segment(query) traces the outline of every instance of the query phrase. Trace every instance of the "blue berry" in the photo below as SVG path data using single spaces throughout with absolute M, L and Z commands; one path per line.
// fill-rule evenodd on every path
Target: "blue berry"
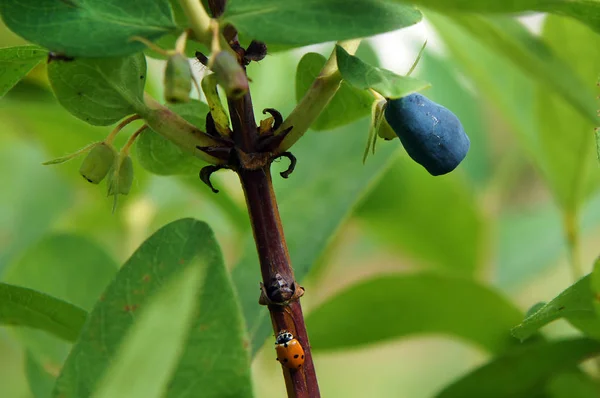
M 465 157 L 470 146 L 470 141 L 456 115 L 446 108 L 432 101 L 420 94 L 415 93 L 402 98 L 389 100 L 385 112 L 385 118 L 401 141 L 406 151 L 413 160 L 420 164 L 431 174 L 435 176 L 448 173 L 456 168 Z

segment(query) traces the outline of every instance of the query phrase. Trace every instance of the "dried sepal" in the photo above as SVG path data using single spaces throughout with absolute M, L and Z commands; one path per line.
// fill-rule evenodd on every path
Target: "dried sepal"
M 71 154 L 61 157 L 47 161 L 42 163 L 42 165 L 49 165 L 60 164 L 66 162 L 75 158 L 82 155 L 83 154 L 88 152 L 95 146 L 99 144 L 98 142 L 94 142 L 94 143 L 88 145 Z

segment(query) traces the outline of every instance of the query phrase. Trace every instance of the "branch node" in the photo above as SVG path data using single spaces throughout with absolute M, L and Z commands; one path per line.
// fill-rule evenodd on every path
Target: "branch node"
M 277 135 L 267 134 L 264 135 L 259 138 L 258 147 L 259 151 L 264 152 L 277 152 L 278 149 L 283 141 L 293 128 L 293 126 L 286 129 L 281 133 Z
M 305 290 L 294 281 L 289 283 L 277 272 L 273 278 L 272 278 L 268 287 L 261 282 L 260 285 L 261 293 L 259 299 L 259 305 L 268 305 L 287 306 L 290 302 L 297 301 L 304 295 Z

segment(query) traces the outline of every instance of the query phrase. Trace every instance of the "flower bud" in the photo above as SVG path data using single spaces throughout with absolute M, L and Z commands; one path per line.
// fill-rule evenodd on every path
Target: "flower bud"
M 131 157 L 120 152 L 115 167 L 108 181 L 108 194 L 109 196 L 121 194 L 126 195 L 129 193 L 133 182 L 133 165 Z
M 171 56 L 167 61 L 164 78 L 165 100 L 172 103 L 189 102 L 190 100 L 190 92 L 192 88 L 192 74 L 188 60 L 183 54 L 178 53 Z
M 222 51 L 212 57 L 212 63 L 211 68 L 215 74 L 219 85 L 224 89 L 228 97 L 238 98 L 244 95 L 248 90 L 248 81 L 245 73 L 235 57 L 230 53 L 226 51 Z
M 97 184 L 105 178 L 114 163 L 116 152 L 112 145 L 100 142 L 93 147 L 84 159 L 79 170 L 81 175 L 88 181 L 94 184 Z

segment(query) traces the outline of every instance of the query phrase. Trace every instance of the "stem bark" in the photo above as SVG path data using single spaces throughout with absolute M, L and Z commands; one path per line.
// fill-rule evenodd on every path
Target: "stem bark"
M 275 281 L 289 287 L 294 293 L 297 284 L 295 280 L 271 178 L 270 162 L 256 169 L 245 168 L 241 162 L 236 169 L 244 192 L 260 264 L 264 287 L 272 286 Z M 284 303 L 267 296 L 270 301 L 268 306 L 275 334 L 284 329 L 290 331 L 302 345 L 305 355 L 304 365 L 299 369 L 282 368 L 289 398 L 319 398 L 320 394 L 301 305 L 296 295 Z M 259 137 L 249 90 L 241 98 L 227 98 L 232 128 L 232 136 L 236 149 L 248 154 L 260 152 L 257 144 Z M 217 17 L 223 13 L 225 6 L 225 0 L 208 0 L 213 17 Z M 235 37 L 232 44 L 239 46 Z

